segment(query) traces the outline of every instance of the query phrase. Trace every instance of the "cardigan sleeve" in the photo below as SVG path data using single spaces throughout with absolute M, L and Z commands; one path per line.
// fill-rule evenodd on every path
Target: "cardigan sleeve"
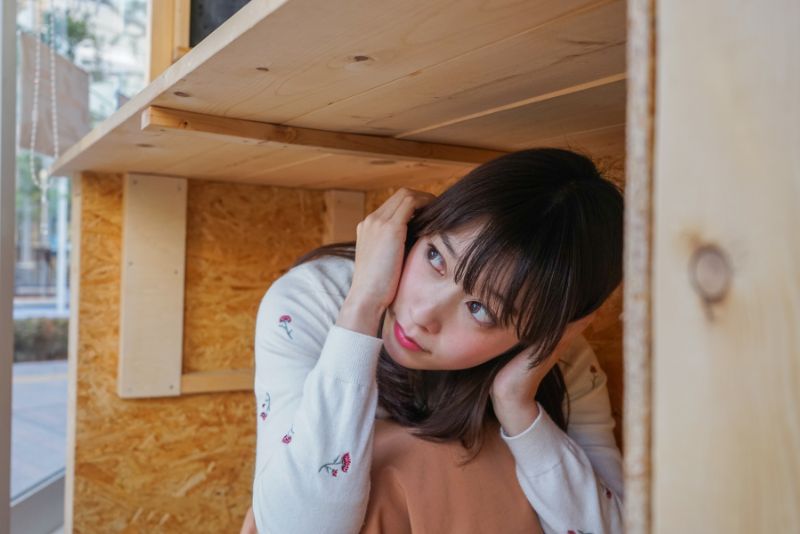
M 515 436 L 509 438 L 501 428 L 501 435 L 515 457 L 517 478 L 527 498 L 539 516 L 544 533 L 588 532 L 599 534 L 623 532 L 623 495 L 622 458 L 613 436 L 614 421 L 612 417 L 606 382 L 606 376 L 598 364 L 596 355 L 582 336 L 571 352 L 560 364 L 564 373 L 570 404 L 568 429 L 566 434 L 556 425 L 540 405 L 540 414 L 529 428 Z
M 382 340 L 334 325 L 342 296 L 332 295 L 302 265 L 291 270 L 273 283 L 262 299 L 257 315 L 255 339 L 255 382 L 257 435 L 255 476 L 253 486 L 253 511 L 258 533 L 312 532 L 356 533 L 364 520 L 370 487 L 370 470 L 377 394 L 376 369 Z

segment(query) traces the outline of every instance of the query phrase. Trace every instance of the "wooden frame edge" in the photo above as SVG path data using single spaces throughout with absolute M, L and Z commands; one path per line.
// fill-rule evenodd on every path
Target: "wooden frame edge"
M 623 338 L 625 395 L 624 399 L 625 483 L 625 531 L 630 534 L 648 534 L 652 528 L 652 287 L 652 222 L 655 96 L 655 0 L 629 0 L 627 54 L 628 82 L 626 158 L 625 246 L 624 261 L 625 280 L 624 291 L 624 331 Z
M 65 469 L 64 500 L 64 533 L 71 533 L 73 529 L 73 515 L 77 406 L 77 385 L 78 353 L 80 337 L 80 286 L 82 219 L 82 173 L 76 173 L 71 176 L 71 201 L 72 205 L 70 227 L 70 269 L 71 275 L 69 305 L 67 379 L 66 457 Z

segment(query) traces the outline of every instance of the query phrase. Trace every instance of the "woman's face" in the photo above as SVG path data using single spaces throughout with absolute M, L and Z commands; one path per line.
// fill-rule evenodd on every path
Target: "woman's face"
M 383 324 L 382 337 L 386 351 L 398 364 L 407 368 L 425 370 L 454 370 L 470 368 L 485 362 L 513 347 L 518 341 L 513 324 L 506 327 L 493 324 L 494 311 L 476 297 L 464 293 L 463 287 L 454 281 L 454 270 L 459 258 L 468 247 L 479 226 L 472 225 L 458 231 L 420 237 L 413 246 L 405 262 L 394 301 L 389 305 Z

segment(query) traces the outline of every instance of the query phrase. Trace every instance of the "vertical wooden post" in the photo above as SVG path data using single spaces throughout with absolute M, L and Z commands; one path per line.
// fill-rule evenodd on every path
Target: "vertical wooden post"
M 147 32 L 150 44 L 148 77 L 148 83 L 155 79 L 172 64 L 172 48 L 174 28 L 174 0 L 149 0 L 148 5 L 148 27 Z
M 174 27 L 173 32 L 172 55 L 172 62 L 174 63 L 190 50 L 191 0 L 174 0 L 174 14 L 173 21 Z
M 648 534 L 651 528 L 651 406 L 652 400 L 651 381 L 651 256 L 654 93 L 654 14 L 655 0 L 628 0 L 629 29 L 627 45 L 628 59 L 628 86 L 626 152 L 626 189 L 624 316 L 624 353 L 625 379 L 624 412 L 626 532 L 630 534 Z
M 148 82 L 153 80 L 189 50 L 190 16 L 191 0 L 150 0 L 148 4 L 148 36 L 150 44 L 150 61 L 148 70 L 149 76 Z
M 709 0 L 701 2 L 659 2 L 657 10 L 657 49 L 653 259 L 653 520 L 656 533 L 697 532 L 751 533 L 796 532 L 800 523 L 800 230 L 800 106 L 797 99 L 800 94 L 800 4 L 795 0 L 776 0 L 767 4 L 738 0 Z
M 67 415 L 66 424 L 66 454 L 64 492 L 64 532 L 68 534 L 73 531 L 73 515 L 75 468 L 76 428 L 77 420 L 77 380 L 79 337 L 81 263 L 83 206 L 82 199 L 82 174 L 76 173 L 71 176 L 71 193 L 72 219 L 70 225 L 70 271 L 72 275 L 69 291 L 70 311 L 68 329 Z
M 324 195 L 326 211 L 326 230 L 323 239 L 323 244 L 356 240 L 356 226 L 364 218 L 365 194 L 359 191 L 327 190 Z

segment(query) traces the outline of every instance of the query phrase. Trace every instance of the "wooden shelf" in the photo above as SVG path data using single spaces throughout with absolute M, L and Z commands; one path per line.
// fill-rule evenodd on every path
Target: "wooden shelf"
M 524 2 L 494 6 L 478 1 L 423 0 L 390 4 L 367 1 L 276 0 L 251 2 L 67 152 L 53 166 L 54 175 L 81 171 L 150 173 L 181 177 L 301 187 L 371 189 L 461 175 L 478 163 L 504 152 L 537 145 L 568 146 L 599 156 L 623 152 L 625 113 L 625 1 Z M 256 128 L 289 128 L 322 131 L 327 139 L 345 139 L 344 133 L 386 138 L 365 152 L 351 151 L 348 146 L 293 144 L 222 136 L 181 128 L 142 128 L 143 115 L 151 108 L 162 108 L 174 114 L 193 113 L 220 124 L 248 124 Z M 397 147 L 416 146 L 410 155 Z

